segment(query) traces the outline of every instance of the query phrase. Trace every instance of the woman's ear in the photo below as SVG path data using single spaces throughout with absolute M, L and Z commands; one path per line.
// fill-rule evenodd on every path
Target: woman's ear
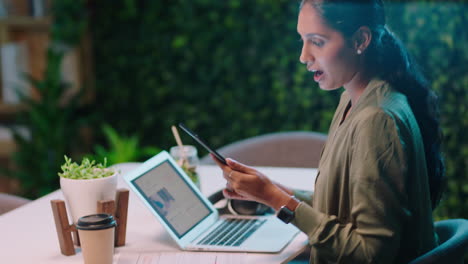
M 368 26 L 361 26 L 353 35 L 353 39 L 354 47 L 356 51 L 357 55 L 362 53 L 366 50 L 370 43 L 372 39 L 372 33 Z

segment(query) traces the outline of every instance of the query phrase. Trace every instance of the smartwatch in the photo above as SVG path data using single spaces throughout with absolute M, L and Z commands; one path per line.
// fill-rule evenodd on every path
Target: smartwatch
M 282 221 L 287 224 L 291 222 L 294 219 L 295 215 L 295 210 L 299 204 L 301 202 L 298 200 L 293 196 L 291 196 L 291 198 L 286 205 L 283 205 L 277 213 L 277 217 Z

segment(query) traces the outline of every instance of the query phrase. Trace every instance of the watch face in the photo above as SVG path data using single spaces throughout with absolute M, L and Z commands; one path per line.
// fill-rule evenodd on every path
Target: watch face
M 285 223 L 290 223 L 294 218 L 294 212 L 290 210 L 285 206 L 282 206 L 277 215 L 277 217 Z

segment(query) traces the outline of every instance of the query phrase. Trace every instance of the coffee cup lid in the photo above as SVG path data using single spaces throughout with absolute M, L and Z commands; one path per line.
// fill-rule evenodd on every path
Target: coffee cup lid
M 112 215 L 108 214 L 92 214 L 94 215 L 90 215 L 84 216 L 80 218 L 79 219 L 77 223 L 76 228 L 82 230 L 98 230 L 110 228 L 116 226 L 116 222 Z

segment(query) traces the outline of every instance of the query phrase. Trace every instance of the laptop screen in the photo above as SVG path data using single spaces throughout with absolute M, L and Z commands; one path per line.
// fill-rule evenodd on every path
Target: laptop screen
M 165 222 L 175 233 L 180 238 L 189 231 L 199 222 L 211 214 L 211 212 L 209 208 L 198 196 L 190 186 L 169 161 L 166 160 L 142 175 L 136 178 L 131 181 L 144 197 L 146 200 Z

